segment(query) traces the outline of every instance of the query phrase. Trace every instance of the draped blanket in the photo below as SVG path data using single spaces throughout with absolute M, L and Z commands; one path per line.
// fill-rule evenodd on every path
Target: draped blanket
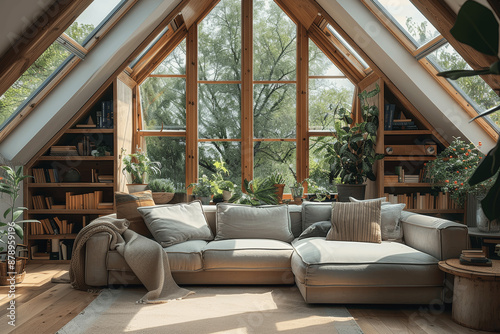
M 128 229 L 129 222 L 125 219 L 118 219 L 107 217 L 100 217 L 82 229 L 75 239 L 74 248 L 70 265 L 70 278 L 72 287 L 76 289 L 83 290 L 92 289 L 85 282 L 85 244 L 95 233 L 108 232 L 111 236 L 110 250 L 115 250 L 122 255 L 127 263 L 149 292 L 137 302 L 140 303 L 163 303 L 175 299 L 181 299 L 193 293 L 193 292 L 179 287 L 174 280 L 171 274 L 167 254 L 158 243 L 134 232 Z

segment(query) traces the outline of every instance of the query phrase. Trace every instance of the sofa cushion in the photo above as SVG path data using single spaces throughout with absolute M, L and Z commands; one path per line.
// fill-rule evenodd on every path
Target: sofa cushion
M 116 210 L 116 217 L 120 219 L 124 218 L 130 221 L 129 229 L 147 237 L 151 238 L 152 236 L 143 219 L 142 215 L 138 212 L 137 208 L 145 206 L 154 206 L 155 203 L 152 197 L 152 192 L 148 189 L 147 191 L 137 192 L 132 194 L 120 192 L 115 192 Z
M 308 238 L 301 240 L 295 240 L 293 244 L 295 251 L 292 257 L 292 271 L 298 281 L 309 286 L 340 286 L 363 287 L 388 287 L 441 286 L 443 281 L 443 274 L 437 267 L 438 259 L 400 243 L 387 241 L 380 243 L 368 243 L 337 241 L 329 241 L 324 238 Z
M 164 248 L 164 251 L 167 252 L 170 268 L 172 272 L 184 272 L 188 271 L 190 272 L 203 270 L 202 250 L 207 244 L 207 242 L 202 240 L 191 240 Z M 107 269 L 111 271 L 132 271 L 123 257 L 116 250 L 112 250 L 107 253 Z
M 302 239 L 313 237 L 326 237 L 331 227 L 331 225 L 330 221 L 321 221 L 313 224 L 303 231 L 298 238 L 299 240 Z
M 203 210 L 202 205 L 200 201 L 194 201 L 189 203 L 169 204 L 138 208 L 154 238 L 164 247 L 168 247 L 188 240 L 213 240 L 213 235 L 207 223 Z
M 287 205 L 279 205 L 273 206 L 269 205 L 261 206 L 253 206 L 222 203 L 217 203 L 216 232 L 215 240 L 234 239 L 271 239 L 289 242 L 294 239 L 293 235 L 291 231 L 290 218 Z
M 332 202 L 332 216 L 331 220 L 332 226 L 326 237 L 327 240 L 350 241 L 368 242 L 381 243 L 381 230 L 380 226 L 381 214 L 381 201 L 372 201 L 374 202 L 344 203 Z
M 308 201 L 302 203 L 302 230 L 306 229 L 313 224 L 320 221 L 330 221 L 331 217 L 331 202 L 326 203 L 320 202 L 306 202 Z
M 406 205 L 402 203 L 395 204 L 388 202 L 384 202 L 385 198 L 377 198 L 379 199 L 365 200 L 363 201 L 372 201 L 383 200 L 381 205 L 381 228 L 382 240 L 385 240 L 401 242 L 403 241 L 403 229 L 400 221 L 401 217 L 402 211 Z M 350 197 L 349 198 L 351 202 L 364 202 L 351 197 Z
M 207 244 L 203 250 L 204 266 L 204 270 L 290 270 L 290 261 L 293 251 L 293 247 L 288 243 L 282 241 L 266 239 L 230 239 L 228 240 L 213 241 Z

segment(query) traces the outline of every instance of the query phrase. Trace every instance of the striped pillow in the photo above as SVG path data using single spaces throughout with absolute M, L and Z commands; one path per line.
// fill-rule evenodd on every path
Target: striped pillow
M 331 222 L 332 226 L 325 240 L 349 241 L 381 243 L 381 199 L 380 201 L 362 202 L 353 203 L 345 202 L 332 202 L 332 211 Z

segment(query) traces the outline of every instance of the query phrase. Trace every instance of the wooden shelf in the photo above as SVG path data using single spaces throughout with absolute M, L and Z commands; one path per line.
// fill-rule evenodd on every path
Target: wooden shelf
M 95 133 L 110 134 L 114 133 L 114 129 L 93 128 L 92 128 L 78 128 L 74 129 L 68 129 L 64 132 L 67 134 L 82 134 Z
M 30 188 L 74 188 L 78 187 L 93 188 L 111 188 L 115 185 L 112 183 L 86 183 L 80 182 L 82 183 L 29 183 L 28 186 Z
M 386 155 L 384 159 L 386 162 L 389 161 L 403 162 L 404 161 L 429 161 L 434 160 L 437 158 L 434 156 L 393 156 L 389 155 L 389 156 Z
M 406 188 L 425 187 L 429 187 L 433 186 L 429 183 L 384 183 L 384 187 L 395 187 Z
M 454 213 L 461 214 L 465 213 L 465 210 L 463 209 L 405 209 L 405 211 L 424 214 L 438 214 L 442 213 L 445 214 Z
M 36 259 L 32 259 L 27 261 L 32 264 L 70 264 L 70 261 L 72 260 L 48 260 Z
M 28 211 L 30 215 L 33 214 L 48 214 L 52 215 L 61 214 L 76 214 L 87 215 L 94 214 L 103 215 L 110 214 L 114 213 L 114 210 L 107 210 L 101 209 L 103 210 L 95 209 L 73 210 L 67 210 L 63 209 L 59 210 L 47 209 L 41 209 L 37 210 L 31 209 Z
M 384 133 L 384 135 L 431 135 L 433 131 L 429 130 L 385 130 Z
M 90 161 L 112 161 L 115 159 L 114 156 L 95 157 L 91 156 L 42 156 L 38 158 L 38 161 L 73 161 L 78 160 L 83 161 L 81 160 Z
M 72 233 L 74 234 L 60 234 L 54 235 L 50 234 L 32 235 L 30 235 L 30 239 L 34 240 L 55 239 L 75 239 L 77 235 L 78 234 Z

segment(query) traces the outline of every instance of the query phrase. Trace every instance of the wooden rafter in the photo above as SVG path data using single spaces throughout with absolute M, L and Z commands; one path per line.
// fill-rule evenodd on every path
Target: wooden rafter
M 87 7 L 93 0 L 82 0 L 80 1 L 57 1 L 48 8 L 26 31 L 31 33 L 24 33 L 17 41 L 0 59 L 0 96 L 4 94 L 7 90 L 31 65 L 74 21 Z

